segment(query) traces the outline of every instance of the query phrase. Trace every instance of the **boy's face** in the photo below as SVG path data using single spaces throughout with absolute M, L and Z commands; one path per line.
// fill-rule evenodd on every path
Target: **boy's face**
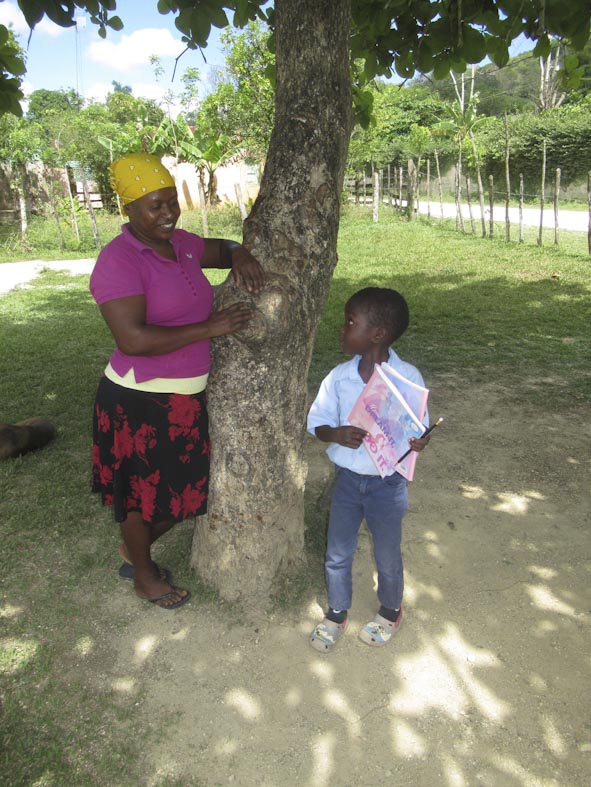
M 340 333 L 340 342 L 345 354 L 352 355 L 361 355 L 370 350 L 375 343 L 376 331 L 376 327 L 370 325 L 367 314 L 355 307 L 345 304 L 345 317 L 343 326 Z

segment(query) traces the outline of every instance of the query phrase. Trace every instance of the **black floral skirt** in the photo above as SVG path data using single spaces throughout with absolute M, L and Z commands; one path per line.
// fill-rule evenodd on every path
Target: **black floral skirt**
M 99 384 L 95 401 L 93 423 L 92 490 L 100 494 L 104 505 L 113 506 L 116 522 L 123 522 L 130 512 L 140 512 L 145 523 L 154 525 L 164 520 L 180 521 L 206 512 L 208 488 L 210 446 L 205 392 L 190 395 L 144 392 L 122 387 L 103 377 Z

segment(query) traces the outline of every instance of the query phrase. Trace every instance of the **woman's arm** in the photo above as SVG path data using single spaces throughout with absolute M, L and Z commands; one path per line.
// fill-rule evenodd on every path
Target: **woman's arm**
M 227 308 L 214 311 L 206 321 L 179 326 L 160 326 L 146 323 L 146 301 L 142 294 L 106 301 L 99 307 L 120 351 L 128 355 L 143 356 L 155 356 L 172 352 L 194 342 L 213 337 L 234 333 L 244 328 L 253 315 L 247 303 L 236 303 Z
M 205 248 L 201 263 L 202 268 L 231 268 L 233 276 L 237 286 L 243 284 L 249 292 L 257 293 L 264 287 L 265 281 L 264 271 L 257 259 L 241 244 L 233 240 L 210 238 L 205 239 Z

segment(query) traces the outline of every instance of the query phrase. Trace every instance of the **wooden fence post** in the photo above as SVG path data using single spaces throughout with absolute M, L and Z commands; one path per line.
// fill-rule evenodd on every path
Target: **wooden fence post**
M 198 189 L 202 220 L 203 233 L 203 237 L 206 238 L 208 237 L 208 226 L 206 204 L 205 193 L 204 189 L 203 184 L 199 177 L 198 184 Z
M 475 165 L 477 178 L 478 193 L 481 218 L 482 237 L 486 238 L 486 223 L 484 201 L 484 191 L 482 181 L 481 170 L 478 152 L 474 135 L 471 130 L 469 134 L 471 142 Z
M 379 221 L 379 211 L 380 189 L 380 181 L 379 172 L 375 169 L 373 176 L 373 211 L 372 215 L 374 224 Z
M 588 252 L 591 256 L 591 173 L 589 171 L 587 181 L 587 187 L 588 209 Z
M 83 171 L 81 176 L 84 197 L 88 210 L 95 243 L 97 250 L 101 250 L 101 243 L 95 214 L 92 205 L 85 173 Z
M 543 140 L 542 163 L 541 195 L 540 198 L 540 216 L 539 229 L 537 243 L 538 246 L 542 246 L 543 240 L 543 220 L 545 196 L 545 187 L 546 165 L 546 139 Z
M 464 233 L 465 231 L 461 207 L 461 184 L 460 180 L 461 176 L 461 157 L 456 165 L 455 172 L 454 185 L 456 209 L 456 229 L 457 229 Z
M 241 187 L 239 183 L 235 183 L 235 192 L 240 213 L 242 220 L 245 220 L 247 217 L 247 213 L 243 198 Z
M 442 185 L 438 152 L 439 151 L 435 150 L 434 155 L 436 163 L 436 167 L 438 186 L 440 205 L 440 210 L 441 220 L 445 219 L 444 218 L 443 198 L 442 193 Z
M 80 236 L 79 227 L 76 214 L 76 210 L 67 166 L 64 168 L 65 178 L 71 210 L 72 224 L 74 228 L 76 239 L 79 244 L 80 241 Z M 117 197 L 119 208 L 120 213 L 120 207 L 119 198 Z
M 52 215 L 56 223 L 59 240 L 60 251 L 63 251 L 65 247 L 64 237 L 57 209 L 55 197 L 54 181 L 52 177 L 52 172 L 46 172 L 46 168 L 43 166 L 41 173 L 41 179 L 44 189 L 48 196 Z
M 417 181 L 417 170 L 413 159 L 408 159 L 407 180 L 407 213 L 409 220 L 413 220 L 414 216 Z
M 431 212 L 430 206 L 431 196 L 430 173 L 430 159 L 427 159 L 426 164 L 426 176 L 427 184 L 426 182 L 427 196 L 427 216 L 430 220 Z
M 519 242 L 522 243 L 524 242 L 524 227 L 523 218 L 524 196 L 524 177 L 522 173 L 520 173 L 519 208 Z
M 490 214 L 489 219 L 489 236 L 492 240 L 494 233 L 494 179 L 492 173 L 489 177 L 489 210 Z
M 471 233 L 475 235 L 475 230 L 473 214 L 471 196 L 471 188 L 470 179 L 467 173 L 465 177 L 466 185 L 466 194 L 469 217 L 471 229 Z
M 505 130 L 505 184 L 506 188 L 505 209 L 505 238 L 508 243 L 511 238 L 510 211 L 510 180 L 509 159 L 510 153 L 508 124 L 507 115 L 505 114 L 504 122 Z
M 561 179 L 561 168 L 557 168 L 555 175 L 554 204 L 554 243 L 557 247 L 559 244 L 559 199 Z

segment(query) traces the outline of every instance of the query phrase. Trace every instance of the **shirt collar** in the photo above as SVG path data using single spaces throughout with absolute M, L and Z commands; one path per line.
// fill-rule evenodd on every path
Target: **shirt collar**
M 146 252 L 154 254 L 160 259 L 162 259 L 168 262 L 172 262 L 171 260 L 167 260 L 156 252 L 153 248 L 148 245 L 134 236 L 130 230 L 129 223 L 127 222 L 121 225 L 121 229 L 122 235 L 126 242 L 140 251 L 144 253 Z M 170 241 L 178 260 L 179 258 L 180 238 L 176 229 L 175 229 Z
M 349 379 L 357 380 L 361 379 L 358 371 L 358 367 L 361 356 L 356 354 L 348 363 L 348 368 L 347 370 Z M 394 365 L 398 359 L 398 357 L 394 350 L 390 347 L 388 350 L 388 365 Z

